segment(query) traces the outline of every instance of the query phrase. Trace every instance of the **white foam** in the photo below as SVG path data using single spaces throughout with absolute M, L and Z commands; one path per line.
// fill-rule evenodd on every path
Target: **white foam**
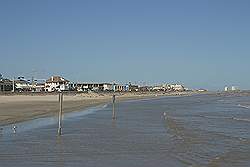
M 243 108 L 250 109 L 250 106 L 248 106 L 239 104 L 236 106 Z
M 238 118 L 233 117 L 234 120 L 241 121 L 250 122 L 250 119 Z

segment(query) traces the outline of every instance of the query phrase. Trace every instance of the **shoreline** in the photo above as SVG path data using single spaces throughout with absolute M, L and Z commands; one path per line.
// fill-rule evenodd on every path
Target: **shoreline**
M 0 127 L 3 126 L 14 124 L 31 120 L 40 118 L 57 116 L 59 108 L 58 95 L 34 95 L 0 95 Z M 68 95 L 66 94 L 64 95 L 63 110 L 64 113 L 82 111 L 88 108 L 104 104 L 111 103 L 113 93 L 84 93 L 82 94 Z M 168 96 L 189 96 L 199 94 L 203 94 L 205 93 L 189 92 L 170 92 L 166 93 L 164 92 L 142 93 L 134 92 L 136 93 L 116 93 L 117 101 L 118 102 L 129 100 L 147 99 Z

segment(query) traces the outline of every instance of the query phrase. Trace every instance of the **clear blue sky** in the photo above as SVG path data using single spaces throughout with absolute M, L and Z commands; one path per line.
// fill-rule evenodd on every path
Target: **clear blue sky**
M 250 0 L 141 0 L 66 0 L 0 0 L 0 73 L 7 77 L 23 75 L 27 77 L 34 75 L 39 78 L 46 78 L 52 75 L 61 75 L 73 81 L 117 81 L 122 83 L 132 81 L 151 83 L 172 82 L 180 82 L 192 88 L 222 89 L 226 85 L 236 85 L 244 89 L 250 89 Z

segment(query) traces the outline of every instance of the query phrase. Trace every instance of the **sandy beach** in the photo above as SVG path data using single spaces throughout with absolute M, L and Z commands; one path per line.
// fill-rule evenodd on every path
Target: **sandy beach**
M 35 95 L 29 94 L 31 95 L 0 95 L 0 126 L 11 124 L 15 124 L 15 123 L 29 120 L 42 117 L 57 116 L 59 108 L 58 95 Z M 63 108 L 63 112 L 70 112 L 83 110 L 86 108 L 112 102 L 111 101 L 112 95 L 111 93 L 84 93 L 80 94 L 65 94 L 64 97 Z M 124 93 L 122 94 L 116 93 L 117 101 L 135 99 L 150 98 L 154 98 L 160 96 L 175 96 L 188 95 L 195 94 L 192 92 L 181 92 L 175 93 L 177 92 L 167 93 L 158 92 L 156 93 Z

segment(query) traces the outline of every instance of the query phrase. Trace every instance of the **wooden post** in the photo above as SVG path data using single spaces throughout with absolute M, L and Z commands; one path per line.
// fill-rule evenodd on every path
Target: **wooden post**
M 59 94 L 59 108 L 58 123 L 58 135 L 61 135 L 62 133 L 62 108 L 63 98 L 63 94 L 61 91 Z
M 115 95 L 113 95 L 112 100 L 113 104 L 113 108 L 112 119 L 115 120 L 116 119 L 115 106 Z
M 12 84 L 13 86 L 12 92 L 15 92 L 15 78 L 14 76 Z

